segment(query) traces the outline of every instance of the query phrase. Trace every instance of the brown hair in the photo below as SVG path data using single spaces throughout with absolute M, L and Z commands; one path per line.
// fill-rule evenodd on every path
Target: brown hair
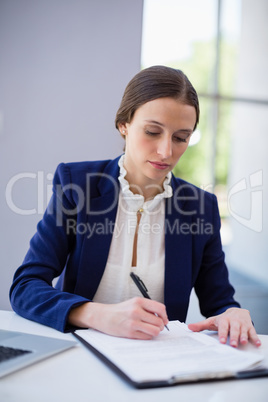
M 117 129 L 119 129 L 119 124 L 130 123 L 133 118 L 135 111 L 144 104 L 155 99 L 166 97 L 174 98 L 179 100 L 183 103 L 194 107 L 196 111 L 196 122 L 194 128 L 195 129 L 199 121 L 199 114 L 200 114 L 198 97 L 194 88 L 185 74 L 180 70 L 164 66 L 153 66 L 140 71 L 140 72 L 134 76 L 127 86 L 123 95 L 121 103 L 116 115 L 115 124 Z

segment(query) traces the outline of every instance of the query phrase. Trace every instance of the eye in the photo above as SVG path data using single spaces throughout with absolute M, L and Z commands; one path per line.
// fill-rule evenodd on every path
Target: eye
M 160 134 L 161 133 L 153 131 L 145 130 L 145 133 L 150 136 L 155 136 Z
M 188 136 L 187 138 L 183 138 L 175 136 L 176 137 L 173 137 L 176 143 L 177 142 L 182 143 L 186 143 L 187 141 Z

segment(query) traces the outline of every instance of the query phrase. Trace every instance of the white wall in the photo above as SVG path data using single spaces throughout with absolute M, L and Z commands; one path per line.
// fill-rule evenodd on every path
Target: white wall
M 268 105 L 259 106 L 240 103 L 235 109 L 232 141 L 231 145 L 232 155 L 229 184 L 229 195 L 231 189 L 235 192 L 230 199 L 230 204 L 232 215 L 230 221 L 233 234 L 233 240 L 227 251 L 227 258 L 229 265 L 268 285 L 268 271 L 267 267 L 268 255 L 268 189 L 267 185 L 268 165 L 267 151 L 268 147 Z M 268 0 L 242 0 L 242 30 L 238 70 L 237 91 L 238 95 L 260 99 L 268 99 L 268 24 Z
M 0 266 L 0 309 L 10 309 L 8 294 L 14 271 L 20 265 L 28 247 L 29 241 L 42 214 L 51 183 L 51 176 L 59 162 L 113 158 L 122 152 L 123 142 L 114 127 L 114 118 L 125 86 L 131 77 L 140 70 L 141 33 L 143 0 L 1 0 L 0 5 L 0 192 L 0 245 L 1 249 Z M 12 178 L 20 173 L 33 175 L 15 182 L 8 206 L 5 195 L 5 191 Z M 37 209 L 37 213 L 27 215 L 14 212 L 15 206 L 23 210 Z

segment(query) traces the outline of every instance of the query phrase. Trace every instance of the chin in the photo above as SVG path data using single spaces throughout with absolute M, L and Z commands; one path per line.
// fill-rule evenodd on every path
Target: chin
M 157 173 L 147 175 L 148 178 L 153 181 L 158 181 L 158 182 L 162 180 L 164 181 L 165 178 L 168 173 L 169 172 L 155 172 Z

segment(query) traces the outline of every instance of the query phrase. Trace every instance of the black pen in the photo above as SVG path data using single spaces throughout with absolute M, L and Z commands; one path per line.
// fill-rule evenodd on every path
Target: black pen
M 144 297 L 148 299 L 152 299 L 151 298 L 148 293 L 148 291 L 144 283 L 139 276 L 131 272 L 130 275 L 136 285 Z M 165 327 L 169 332 L 169 329 L 166 324 Z

